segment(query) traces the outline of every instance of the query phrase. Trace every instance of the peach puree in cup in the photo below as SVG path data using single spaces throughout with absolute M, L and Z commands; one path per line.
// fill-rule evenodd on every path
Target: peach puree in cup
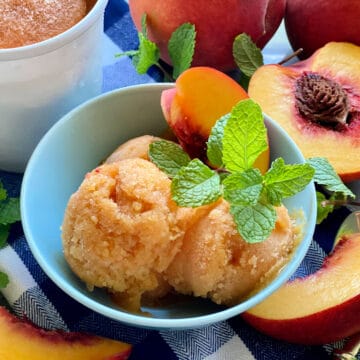
M 57 35 L 67 30 L 81 20 L 87 14 L 87 4 L 86 0 L 0 0 L 0 48 L 13 48 L 33 44 L 47 39 Z

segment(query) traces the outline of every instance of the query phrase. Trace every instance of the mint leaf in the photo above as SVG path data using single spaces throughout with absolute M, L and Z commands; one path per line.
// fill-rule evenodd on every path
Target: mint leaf
M 301 191 L 306 187 L 313 177 L 315 170 L 308 164 L 301 164 L 285 165 L 283 158 L 278 158 L 272 162 L 271 168 L 267 172 L 264 177 L 265 191 L 268 201 L 273 205 L 279 206 L 281 203 L 283 198 L 290 197 Z
M 356 197 L 354 193 L 344 184 L 332 166 L 326 158 L 319 157 L 315 157 L 307 160 L 310 165 L 315 169 L 314 181 L 320 185 L 323 185 L 327 190 L 335 192 L 339 192 L 347 196 L 354 198 Z
M 20 220 L 20 198 L 8 198 L 7 193 L 0 180 L 0 249 L 6 245 L 9 234 L 10 224 Z M 9 282 L 8 275 L 0 271 L 0 288 L 5 288 Z
M 223 161 L 222 159 L 223 155 L 223 151 L 222 140 L 224 132 L 224 128 L 231 114 L 227 114 L 223 116 L 216 122 L 211 130 L 207 143 L 207 155 L 208 159 L 212 165 L 219 168 L 223 167 Z
M 138 33 L 139 39 L 139 49 L 137 54 L 133 56 L 133 63 L 136 69 L 139 74 L 144 74 L 148 71 L 150 67 L 157 64 L 159 60 L 160 56 L 160 52 L 156 44 L 145 37 L 144 33 Z
M 156 141 L 150 144 L 149 149 L 149 157 L 152 162 L 158 166 L 160 170 L 164 171 L 170 178 L 174 177 L 182 167 L 187 165 L 191 160 L 188 154 L 177 144 L 171 141 L 163 140 L 159 140 L 161 141 Z
M 141 31 L 138 32 L 139 45 L 138 50 L 130 50 L 116 55 L 117 57 L 124 56 L 130 56 L 136 71 L 140 74 L 144 74 L 148 71 L 150 67 L 155 66 L 159 68 L 164 74 L 164 78 L 173 81 L 184 71 L 190 67 L 193 57 L 195 49 L 195 41 L 196 35 L 195 26 L 189 23 L 186 23 L 180 26 L 172 33 L 168 43 L 168 47 L 169 55 L 173 65 L 173 72 L 172 76 L 160 63 L 160 51 L 156 43 L 150 40 L 148 36 L 147 21 L 147 16 L 145 12 L 141 19 Z
M 254 243 L 261 242 L 268 238 L 275 226 L 277 215 L 274 206 L 258 203 L 252 206 L 230 205 L 230 211 L 233 216 L 239 232 L 244 240 L 249 243 Z
M 116 55 L 116 57 L 127 56 L 131 57 L 134 66 L 136 70 L 139 74 L 144 74 L 148 71 L 150 67 L 154 65 L 159 66 L 158 62 L 160 58 L 160 52 L 157 45 L 155 43 L 148 39 L 147 27 L 146 25 L 147 15 L 143 14 L 141 21 L 142 31 L 138 32 L 139 46 L 138 50 L 130 50 Z
M 172 34 L 169 40 L 168 44 L 168 48 L 169 54 L 173 67 L 173 77 L 176 79 L 180 74 L 191 66 L 195 48 L 195 41 L 196 35 L 195 26 L 189 23 L 185 23 L 178 27 Z
M 7 243 L 7 241 L 9 234 L 10 226 L 9 224 L 7 225 L 0 224 L 0 249 L 4 247 Z
M 148 38 L 147 27 L 147 15 L 148 14 L 144 13 L 141 18 L 141 31 L 145 38 Z
M 230 205 L 255 205 L 259 200 L 263 185 L 262 184 L 263 178 L 259 169 L 249 169 L 243 172 L 239 172 L 231 174 L 223 181 L 224 189 L 224 198 L 232 204 Z
M 267 131 L 264 124 L 262 112 L 260 106 L 250 99 L 246 99 L 241 101 L 233 108 L 225 126 L 222 142 L 223 150 L 223 161 L 227 170 L 231 172 L 243 171 L 251 168 L 259 155 L 268 148 L 267 137 Z
M 243 33 L 235 37 L 233 44 L 233 55 L 235 62 L 243 74 L 244 74 L 248 77 L 251 77 L 258 67 L 262 66 L 264 64 L 262 52 L 261 51 L 252 40 L 251 37 L 244 33 Z
M 196 207 L 214 202 L 221 196 L 220 179 L 219 175 L 204 164 L 198 159 L 194 159 L 186 166 L 181 168 L 174 177 L 171 184 L 171 190 L 173 199 L 179 206 L 188 207 Z
M 4 273 L 0 271 L 0 288 L 4 288 L 8 285 L 9 281 L 9 279 L 7 275 L 7 274 Z
M 0 202 L 0 224 L 7 225 L 7 224 L 11 224 L 20 220 L 20 202 L 19 198 L 8 198 L 7 200 Z
M 7 197 L 7 192 L 5 188 L 4 188 L 2 183 L 0 181 L 0 201 L 5 200 Z

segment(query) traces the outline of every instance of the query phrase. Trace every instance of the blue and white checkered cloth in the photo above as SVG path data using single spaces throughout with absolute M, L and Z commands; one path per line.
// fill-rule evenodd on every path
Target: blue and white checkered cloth
M 0 270 L 9 274 L 10 284 L 1 292 L 17 315 L 26 317 L 38 325 L 48 329 L 59 329 L 75 331 L 84 331 L 124 341 L 135 345 L 130 359 L 143 360 L 155 359 L 176 360 L 288 360 L 292 359 L 317 360 L 332 358 L 330 354 L 333 345 L 323 346 L 304 346 L 291 344 L 275 340 L 258 332 L 242 321 L 239 317 L 204 328 L 186 331 L 156 331 L 129 327 L 100 315 L 79 304 L 59 289 L 46 275 L 38 265 L 31 253 L 23 233 L 20 222 L 12 227 L 8 245 L 0 251 Z M 127 3 L 122 0 L 110 0 L 105 13 L 104 56 L 103 72 L 104 76 L 103 91 L 106 92 L 117 88 L 140 83 L 160 81 L 157 72 L 139 76 L 136 72 L 129 58 L 125 57 L 117 58 L 113 55 L 119 52 L 137 48 L 137 34 L 131 19 Z M 322 225 L 317 228 L 311 248 L 296 275 L 301 276 L 313 272 L 319 268 L 325 255 L 329 250 L 338 226 L 346 214 L 345 209 L 336 213 Z M 284 41 L 284 35 L 281 30 L 264 50 L 265 62 L 276 62 L 282 59 L 290 48 Z M 0 171 L 0 178 L 11 196 L 19 196 L 22 175 Z

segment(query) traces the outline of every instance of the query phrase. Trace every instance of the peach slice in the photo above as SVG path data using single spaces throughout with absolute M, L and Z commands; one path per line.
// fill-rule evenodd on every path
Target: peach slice
M 19 359 L 24 360 L 63 360 L 67 359 L 76 360 L 125 360 L 129 357 L 131 350 L 131 345 L 121 342 L 92 335 L 84 333 L 57 331 L 50 331 L 39 328 L 29 322 L 21 320 L 7 311 L 4 307 L 0 307 L 0 359 L 5 360 Z
M 360 147 L 360 47 L 347 43 L 341 43 L 331 42 L 316 52 L 308 59 L 287 67 L 279 65 L 264 65 L 255 72 L 250 81 L 248 91 L 250 97 L 258 102 L 264 112 L 280 124 L 295 141 L 306 158 L 319 156 L 327 158 L 340 176 L 345 182 L 360 179 L 360 163 L 359 159 Z
M 175 88 L 163 91 L 161 98 L 161 106 L 166 120 L 182 146 L 192 157 L 205 158 L 206 142 L 215 123 L 222 116 L 230 112 L 233 106 L 241 100 L 248 98 L 246 91 L 234 80 L 227 75 L 215 69 L 208 67 L 193 67 L 182 73 L 177 79 Z M 260 155 L 255 164 L 260 170 L 265 172 L 268 168 L 269 162 L 269 151 L 266 151 Z
M 260 331 L 279 339 L 291 342 L 305 344 L 322 344 L 336 341 L 354 334 L 360 331 L 360 233 L 344 236 L 335 248 L 333 253 L 326 258 L 320 270 L 304 278 L 300 278 L 290 281 L 258 305 L 243 314 L 243 318 Z

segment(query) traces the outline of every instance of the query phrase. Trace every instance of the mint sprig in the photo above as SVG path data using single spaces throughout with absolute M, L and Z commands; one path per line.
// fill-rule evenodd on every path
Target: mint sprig
M 6 190 L 3 186 L 2 182 L 0 180 L 0 249 L 6 245 L 10 230 L 10 225 L 20 220 L 20 202 L 18 198 L 9 197 Z M 9 281 L 8 275 L 0 271 L 0 288 L 4 288 L 8 285 Z
M 255 71 L 261 66 L 264 65 L 263 55 L 260 48 L 259 49 L 248 34 L 242 33 L 235 37 L 233 44 L 232 54 L 235 62 L 237 66 L 241 72 L 239 82 L 243 87 L 245 89 L 247 89 L 249 84 L 250 79 Z
M 181 168 L 187 165 L 191 160 L 188 154 L 177 144 L 171 141 L 162 140 L 160 141 L 156 141 L 150 144 L 149 149 L 149 156 L 150 160 L 154 163 L 171 178 L 175 176 Z
M 356 197 L 354 193 L 344 184 L 332 166 L 326 158 L 316 157 L 308 159 L 308 163 L 316 169 L 314 179 L 319 185 L 323 185 L 328 191 L 333 192 L 341 193 L 345 196 L 348 196 L 352 198 Z
M 9 278 L 7 274 L 3 272 L 0 271 L 0 288 L 4 288 L 7 287 L 7 286 L 9 282 Z
M 222 141 L 223 153 L 222 159 L 225 166 L 230 172 L 239 171 L 243 171 L 251 168 L 260 154 L 266 150 L 268 146 L 267 141 L 266 128 L 264 124 L 262 112 L 259 105 L 253 102 L 250 98 L 242 101 L 240 106 L 235 106 L 232 110 L 224 128 L 224 132 Z
M 3 225 L 5 224 L 0 224 L 0 249 L 6 246 L 8 237 L 9 235 L 10 230 L 10 226 L 9 224 Z
M 319 224 L 326 219 L 329 214 L 334 211 L 337 203 L 345 204 L 350 199 L 354 199 L 356 196 L 342 181 L 332 166 L 326 158 L 318 157 L 308 159 L 308 163 L 315 169 L 314 181 L 324 189 L 325 194 L 319 190 L 317 192 L 317 224 Z
M 267 133 L 260 108 L 254 101 L 247 99 L 239 102 L 232 110 L 229 115 L 221 118 L 215 125 L 208 140 L 207 154 L 212 164 L 225 164 L 222 168 L 212 169 L 198 159 L 194 159 L 185 165 L 180 167 L 171 166 L 169 171 L 164 170 L 173 177 L 171 187 L 173 200 L 180 206 L 195 207 L 211 203 L 223 196 L 230 204 L 230 211 L 239 232 L 246 242 L 252 243 L 262 241 L 267 238 L 275 226 L 276 218 L 275 206 L 280 204 L 282 199 L 304 189 L 311 180 L 314 173 L 313 168 L 308 164 L 302 164 L 286 165 L 282 159 L 277 159 L 266 174 L 262 175 L 259 169 L 253 168 L 253 164 L 258 156 L 267 149 Z M 180 164 L 182 156 L 178 149 L 162 155 L 160 151 L 154 152 L 154 148 L 158 150 L 162 145 L 164 149 L 168 145 L 161 141 L 150 149 L 150 157 L 163 171 L 167 163 L 174 164 Z M 169 156 L 174 156 L 170 162 Z M 227 176 L 220 176 L 226 172 Z
M 168 49 L 170 58 L 172 62 L 173 68 L 173 78 L 176 79 L 180 74 L 191 66 L 195 48 L 196 36 L 195 25 L 188 23 L 183 24 L 174 31 L 171 36 L 168 43 Z
M 221 196 L 220 177 L 215 171 L 211 169 L 198 159 L 194 159 L 185 166 L 180 169 L 174 177 L 171 184 L 171 188 L 173 200 L 180 206 L 185 207 L 197 207 L 215 202 Z
M 269 204 L 258 203 L 254 205 L 248 206 L 234 205 L 230 203 L 230 213 L 233 215 L 238 231 L 244 240 L 249 243 L 257 243 L 263 241 L 269 237 L 274 227 L 276 221 L 277 215 L 274 207 Z
M 233 55 L 235 62 L 244 75 L 250 78 L 257 69 L 259 67 L 263 65 L 264 63 L 263 55 L 261 51 L 252 40 L 250 36 L 244 33 L 242 33 L 235 37 L 233 44 Z
M 278 158 L 273 161 L 270 168 L 264 177 L 264 185 L 268 201 L 273 205 L 279 206 L 281 203 L 283 198 L 291 197 L 300 191 L 300 189 L 304 189 L 308 183 L 312 180 L 315 172 L 313 167 L 309 164 L 300 164 L 286 165 L 282 158 Z
M 181 25 L 172 33 L 168 43 L 168 50 L 170 58 L 172 62 L 172 73 L 169 73 L 160 63 L 160 51 L 158 45 L 149 39 L 147 25 L 147 15 L 143 14 L 141 21 L 141 32 L 138 32 L 139 48 L 135 50 L 126 51 L 116 55 L 117 57 L 124 56 L 129 56 L 132 60 L 134 67 L 139 74 L 145 74 L 152 66 L 156 66 L 164 73 L 166 80 L 173 81 L 184 71 L 191 66 L 195 48 L 196 32 L 194 24 L 186 23 Z
M 249 169 L 242 172 L 236 172 L 231 174 L 223 180 L 224 188 L 224 198 L 234 205 L 240 205 L 244 206 L 249 205 L 256 205 L 259 201 L 263 188 L 263 177 L 258 169 Z
M 207 141 L 207 155 L 209 162 L 215 167 L 220 168 L 224 167 L 222 155 L 223 151 L 223 146 L 222 141 L 224 133 L 224 128 L 231 114 L 226 114 L 220 118 L 212 128 L 210 135 Z
M 138 33 L 139 41 L 139 50 L 135 53 L 133 53 L 133 63 L 136 69 L 139 74 L 145 74 L 149 69 L 152 65 L 157 65 L 160 58 L 160 54 L 159 50 L 156 45 L 156 44 L 149 40 L 143 33 Z

